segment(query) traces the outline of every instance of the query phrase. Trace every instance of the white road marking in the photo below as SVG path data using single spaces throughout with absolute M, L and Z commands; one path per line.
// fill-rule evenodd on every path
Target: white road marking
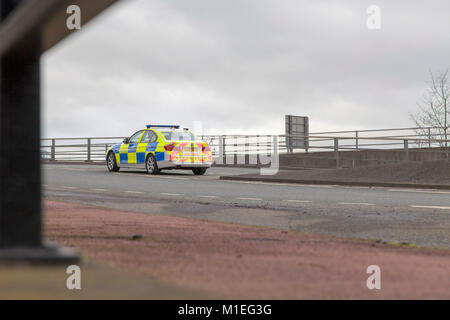
M 67 189 L 78 189 L 76 187 L 66 186 L 60 186 L 60 188 Z
M 198 197 L 205 198 L 218 198 L 218 196 L 206 195 L 198 195 Z
M 370 189 L 373 187 L 365 186 L 341 186 L 342 188 L 349 189 Z
M 176 177 L 160 175 L 154 175 L 146 174 L 143 172 L 136 173 L 118 172 L 112 172 L 112 174 L 124 176 L 128 176 L 139 177 L 154 179 L 162 179 L 181 180 L 189 180 L 189 178 L 183 177 Z
M 307 184 L 287 183 L 277 183 L 273 182 L 257 181 L 249 181 L 229 180 L 220 180 L 218 181 L 233 183 L 253 184 L 262 185 L 274 185 L 281 186 L 298 187 L 302 187 L 323 188 L 330 188 L 339 187 L 336 185 L 311 185 Z
M 264 199 L 258 198 L 248 198 L 242 197 L 238 197 L 235 199 L 244 200 L 258 201 L 262 201 Z
M 344 205 L 358 205 L 369 206 L 373 206 L 376 204 L 370 203 L 364 203 L 348 202 L 340 202 L 337 204 Z
M 157 176 L 157 178 L 169 179 L 174 180 L 187 180 L 190 178 L 180 177 L 173 177 Z
M 109 191 L 107 189 L 95 188 L 90 190 L 94 191 L 98 191 L 102 192 Z
M 144 194 L 144 192 L 134 191 L 124 191 L 125 193 L 138 194 Z
M 160 193 L 160 195 L 173 196 L 181 196 L 184 194 L 172 193 Z
M 306 187 L 317 188 L 334 188 L 339 187 L 341 186 L 335 185 L 319 185 L 303 184 L 299 184 L 298 186 Z
M 232 180 L 220 180 L 220 181 L 228 183 L 233 183 L 250 184 L 276 184 L 274 183 L 269 183 L 257 181 L 248 181 Z
M 444 206 L 433 206 L 417 205 L 410 205 L 410 207 L 417 208 L 424 208 L 435 209 L 446 210 L 450 210 L 450 207 Z
M 310 203 L 313 201 L 307 200 L 285 200 L 283 201 L 291 202 L 306 203 Z
M 432 193 L 441 194 L 450 194 L 450 191 L 439 191 L 435 189 L 423 190 L 425 189 L 388 189 L 388 191 L 393 192 L 404 192 L 423 193 L 429 193 L 434 194 Z

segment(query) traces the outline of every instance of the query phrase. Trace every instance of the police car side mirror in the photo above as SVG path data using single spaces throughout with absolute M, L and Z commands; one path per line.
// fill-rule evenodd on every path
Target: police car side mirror
M 124 144 L 128 144 L 130 140 L 129 138 L 124 138 L 123 142 Z

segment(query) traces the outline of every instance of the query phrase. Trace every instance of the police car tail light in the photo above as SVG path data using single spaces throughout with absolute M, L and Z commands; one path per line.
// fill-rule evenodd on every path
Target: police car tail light
M 175 143 L 170 143 L 172 144 L 165 145 L 164 148 L 166 151 L 172 151 L 174 149 L 175 145 Z

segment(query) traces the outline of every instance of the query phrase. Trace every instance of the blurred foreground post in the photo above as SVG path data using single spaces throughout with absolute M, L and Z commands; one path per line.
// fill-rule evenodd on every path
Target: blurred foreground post
M 40 136 L 40 74 L 39 61 L 40 55 L 38 34 L 30 34 L 27 39 L 1 56 L 0 131 L 0 144 L 1 148 L 0 161 L 0 247 L 22 246 L 27 247 L 36 247 L 41 245 L 41 216 L 39 140 Z M 3 20 L 5 12 L 4 7 L 11 8 L 14 0 L 2 0 L 1 4 Z
M 40 152 L 40 55 L 71 33 L 66 26 L 67 10 L 68 5 L 78 5 L 83 13 L 84 24 L 117 0 L 98 0 L 94 1 L 84 0 L 0 0 L 0 146 L 1 150 L 0 157 L 0 262 L 21 262 L 70 263 L 78 261 L 78 256 L 71 251 L 55 246 L 42 243 Z

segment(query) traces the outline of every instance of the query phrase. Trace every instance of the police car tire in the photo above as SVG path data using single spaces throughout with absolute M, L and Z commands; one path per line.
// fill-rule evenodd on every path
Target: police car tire
M 113 152 L 111 152 L 108 154 L 107 161 L 107 167 L 110 172 L 118 172 L 120 169 L 120 167 L 118 167 L 116 161 L 115 156 Z M 111 169 L 108 163 L 109 159 L 111 156 L 112 154 L 113 158 L 113 165 Z
M 196 169 L 192 169 L 192 170 L 195 176 L 196 175 L 204 175 L 206 173 L 207 169 L 208 168 L 194 168 Z
M 160 169 L 158 167 L 157 162 L 153 154 L 149 154 L 147 157 L 146 162 L 146 167 L 147 173 L 152 174 L 158 174 L 160 173 Z M 152 158 L 154 163 L 154 167 L 152 172 L 150 169 L 149 170 L 148 163 L 150 158 Z

